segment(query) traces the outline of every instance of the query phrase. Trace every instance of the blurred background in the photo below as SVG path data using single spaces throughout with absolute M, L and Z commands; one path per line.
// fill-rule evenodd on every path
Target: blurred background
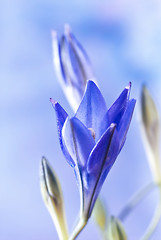
M 157 0 L 135 0 L 130 1 L 126 0 L 101 0 L 78 1 L 48 0 L 0 0 L 0 7 L 0 111 L 0 196 L 0 240 L 49 240 L 58 239 L 54 226 L 41 198 L 39 187 L 39 166 L 42 155 L 46 156 L 57 173 L 62 185 L 70 232 L 78 212 L 79 204 L 79 195 L 72 169 L 67 163 L 60 149 L 58 139 L 55 113 L 49 101 L 50 96 L 59 101 L 72 116 L 72 111 L 65 98 L 58 82 L 52 62 L 51 30 L 56 30 L 61 36 L 65 23 L 69 23 L 74 33 L 86 50 L 91 60 L 96 78 L 109 107 L 129 81 L 132 81 L 132 97 L 137 98 L 137 104 L 125 146 L 108 176 L 101 192 L 101 196 L 106 203 L 109 213 L 117 215 L 126 202 L 133 194 L 137 190 L 152 180 L 140 133 L 139 99 L 142 84 L 146 83 L 155 100 L 161 115 L 161 100 L 160 96 L 161 86 L 161 2 Z M 147 199 L 140 204 L 124 223 L 125 228 L 130 240 L 137 240 L 144 232 L 151 218 L 157 202 L 157 194 L 155 190 Z M 101 239 L 99 231 L 91 219 L 89 223 L 78 239 Z M 161 223 L 151 239 L 155 240 L 160 238 L 161 228 Z

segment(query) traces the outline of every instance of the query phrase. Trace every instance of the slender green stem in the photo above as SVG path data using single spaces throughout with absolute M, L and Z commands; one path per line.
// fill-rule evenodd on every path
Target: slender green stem
M 123 209 L 122 209 L 118 215 L 118 218 L 122 221 L 126 218 L 135 207 L 150 193 L 156 186 L 156 184 L 152 182 L 150 183 L 145 186 L 140 190 L 136 193 L 134 195 L 127 203 Z
M 79 222 L 78 223 L 74 229 L 70 237 L 69 236 L 69 240 L 75 240 L 76 238 L 82 230 L 83 230 L 87 223 L 87 220 L 83 218 L 80 218 Z
M 156 208 L 152 219 L 147 229 L 147 230 L 141 239 L 142 240 L 149 240 L 152 235 L 154 232 L 161 218 L 161 187 L 157 186 L 159 187 L 159 191 L 160 197 L 158 204 Z

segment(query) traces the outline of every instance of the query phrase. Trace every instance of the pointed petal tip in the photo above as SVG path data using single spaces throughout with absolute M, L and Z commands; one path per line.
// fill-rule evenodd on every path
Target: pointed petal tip
M 67 36 L 69 36 L 71 32 L 71 29 L 69 24 L 65 24 L 64 27 L 64 34 Z
M 125 88 L 125 89 L 130 90 L 132 85 L 132 83 L 130 81 L 129 83 Z
M 147 85 L 145 81 L 142 83 L 142 89 L 147 88 Z
M 44 166 L 48 165 L 48 161 L 45 156 L 42 156 L 41 161 L 41 165 Z
M 53 39 L 57 38 L 57 32 L 55 30 L 51 30 L 51 35 Z
M 50 101 L 54 108 L 58 103 L 58 102 L 51 98 L 50 97 Z
M 111 123 L 110 127 L 113 128 L 117 127 L 116 126 L 116 123 Z
M 45 156 L 42 156 L 41 161 L 42 164 L 46 162 L 46 160 Z
M 87 84 L 95 84 L 96 85 L 93 80 L 89 79 L 87 80 Z
M 109 127 L 111 130 L 112 133 L 113 131 L 113 134 L 115 130 L 117 125 L 116 123 L 111 123 Z
M 98 88 L 97 84 L 92 80 L 90 79 L 88 80 L 87 81 L 87 87 L 90 86 L 94 86 Z
M 47 160 L 46 159 L 43 155 L 40 162 L 39 174 L 40 178 L 44 179 L 46 166 L 47 162 Z
M 144 95 L 148 92 L 147 86 L 144 82 L 142 85 L 142 87 L 141 94 Z

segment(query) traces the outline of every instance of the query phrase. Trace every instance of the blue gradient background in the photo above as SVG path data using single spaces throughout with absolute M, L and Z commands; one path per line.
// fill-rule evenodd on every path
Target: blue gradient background
M 78 212 L 79 204 L 79 196 L 73 172 L 65 160 L 61 152 L 58 141 L 55 115 L 49 100 L 50 96 L 60 102 L 71 115 L 71 110 L 57 81 L 52 62 L 51 30 L 55 29 L 61 34 L 63 30 L 64 23 L 69 23 L 73 31 L 87 51 L 91 59 L 96 77 L 103 94 L 109 107 L 129 81 L 132 81 L 132 97 L 139 99 L 141 86 L 143 82 L 147 84 L 152 93 L 161 114 L 161 103 L 160 99 L 161 83 L 161 2 L 156 0 L 130 1 L 125 0 L 105 1 L 93 0 L 89 1 L 37 0 L 6 0 L 0 2 L 0 79 L 1 83 L 0 92 L 0 154 L 0 239 L 5 240 L 50 240 L 57 239 L 57 235 L 50 217 L 42 201 L 39 188 L 39 165 L 42 154 L 46 156 L 59 176 L 63 190 L 68 221 L 71 230 Z M 117 160 L 103 187 L 101 195 L 106 200 L 110 214 L 117 214 L 126 201 L 135 191 L 152 180 L 141 138 L 139 124 L 139 100 L 138 100 L 131 126 L 125 146 Z M 124 223 L 127 232 L 130 240 L 137 240 L 141 236 L 149 222 L 157 202 L 157 193 L 154 192 L 136 209 Z M 99 231 L 91 219 L 89 223 L 78 239 L 100 239 Z M 155 240 L 160 238 L 161 228 L 160 224 L 152 239 Z

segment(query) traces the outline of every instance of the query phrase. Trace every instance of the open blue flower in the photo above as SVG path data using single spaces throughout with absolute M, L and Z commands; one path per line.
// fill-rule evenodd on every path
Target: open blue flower
M 134 99 L 130 100 L 129 99 L 131 84 L 124 89 L 121 94 L 111 107 L 107 110 L 104 99 L 96 84 L 92 81 L 88 81 L 85 93 L 78 109 L 74 117 L 70 118 L 63 108 L 58 103 L 51 100 L 56 111 L 59 136 L 61 148 L 67 160 L 74 170 L 80 190 L 81 202 L 81 216 L 87 220 L 90 216 L 95 202 L 107 175 L 114 163 L 125 142 L 126 136 L 130 123 L 136 101 Z
M 53 37 L 53 53 L 54 63 L 58 77 L 59 80 L 66 96 L 70 104 L 73 108 L 75 110 L 77 109 L 82 99 L 86 85 L 88 79 L 94 79 L 91 66 L 90 61 L 87 54 L 82 46 L 75 37 L 71 31 L 68 25 L 65 25 L 64 34 L 59 40 L 55 31 L 52 35 Z

